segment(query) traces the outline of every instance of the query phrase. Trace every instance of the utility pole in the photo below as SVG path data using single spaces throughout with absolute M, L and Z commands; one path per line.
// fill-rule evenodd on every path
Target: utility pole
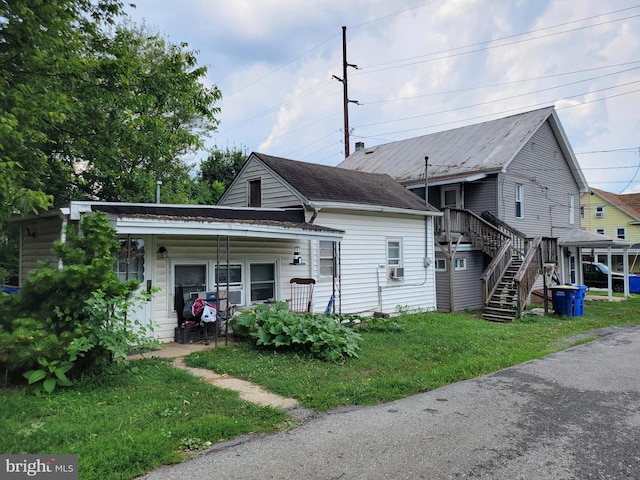
M 345 154 L 345 158 L 349 156 L 350 152 L 350 137 L 349 124 L 348 103 L 354 103 L 358 104 L 358 100 L 349 100 L 348 95 L 347 67 L 358 68 L 356 64 L 349 64 L 347 61 L 346 27 L 347 26 L 342 26 L 343 50 L 343 77 L 341 78 L 333 74 L 333 78 L 343 83 L 343 99 L 344 121 L 344 132 Z

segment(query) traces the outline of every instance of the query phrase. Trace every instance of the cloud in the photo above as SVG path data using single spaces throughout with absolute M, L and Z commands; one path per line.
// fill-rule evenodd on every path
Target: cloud
M 362 104 L 349 103 L 350 142 L 363 141 L 371 145 L 474 123 L 548 105 L 555 105 L 568 137 L 575 151 L 608 151 L 600 154 L 577 154 L 587 180 L 596 187 L 616 192 L 627 185 L 639 158 L 623 149 L 637 147 L 638 115 L 640 82 L 640 7 L 631 0 L 596 1 L 534 0 L 351 0 L 269 0 L 182 0 L 138 0 L 137 16 L 155 24 L 175 42 L 184 40 L 200 53 L 201 63 L 209 67 L 209 81 L 221 89 L 223 96 L 220 129 L 214 140 L 219 145 L 240 145 L 269 154 L 326 164 L 338 164 L 344 153 L 344 138 L 342 84 L 331 76 L 342 77 L 342 25 L 347 25 L 347 61 L 360 67 L 347 69 L 349 98 Z M 599 167 L 604 163 L 610 166 L 604 171 Z

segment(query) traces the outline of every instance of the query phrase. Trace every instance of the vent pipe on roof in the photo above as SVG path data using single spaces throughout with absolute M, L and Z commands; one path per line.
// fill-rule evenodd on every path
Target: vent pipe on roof
M 365 147 L 365 143 L 363 142 L 356 142 L 355 145 L 355 150 L 357 151 L 364 150 Z

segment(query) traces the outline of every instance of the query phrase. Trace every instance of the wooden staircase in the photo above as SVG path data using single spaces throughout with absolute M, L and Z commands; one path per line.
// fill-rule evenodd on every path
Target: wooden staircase
M 558 255 L 557 238 L 541 237 L 530 238 L 488 212 L 479 216 L 468 210 L 446 208 L 440 225 L 436 225 L 436 231 L 444 232 L 444 236 L 439 240 L 451 244 L 456 237 L 458 244 L 462 237 L 493 259 L 481 276 L 484 302 L 483 318 L 490 321 L 503 322 L 511 322 L 520 317 L 526 306 L 527 300 L 538 277 L 542 272 L 544 263 L 557 263 Z
M 523 262 L 518 256 L 512 256 L 510 263 L 503 273 L 499 282 L 484 308 L 482 316 L 485 320 L 499 322 L 512 322 L 519 316 L 518 289 L 515 278 L 521 267 Z

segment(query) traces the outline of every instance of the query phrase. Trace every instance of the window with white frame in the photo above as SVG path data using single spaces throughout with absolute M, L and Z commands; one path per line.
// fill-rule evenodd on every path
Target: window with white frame
M 616 237 L 620 239 L 626 239 L 626 228 L 624 227 L 618 227 L 616 230 Z
M 597 228 L 596 231 L 596 233 L 603 235 L 605 235 L 605 229 L 603 228 Z
M 604 216 L 604 205 L 599 205 L 595 207 L 595 217 L 598 218 L 603 218 Z
M 215 267 L 215 275 L 214 280 L 216 287 L 220 290 L 229 289 L 228 298 L 230 304 L 235 305 L 244 305 L 243 284 L 243 271 L 242 264 L 235 264 L 231 263 L 227 266 L 226 264 Z
M 249 267 L 249 272 L 250 296 L 251 302 L 257 302 L 270 301 L 275 299 L 275 265 L 272 263 L 252 263 Z
M 585 217 L 585 210 L 584 206 L 581 206 L 580 209 L 580 215 L 581 219 L 584 219 Z
M 120 249 L 118 253 L 114 268 L 118 277 L 122 281 L 133 280 L 144 281 L 144 263 L 145 243 L 143 239 L 138 238 L 120 239 Z
M 446 259 L 442 258 L 436 258 L 435 261 L 435 270 L 438 271 L 446 271 Z
M 331 241 L 325 241 L 321 240 L 319 243 L 319 273 L 321 277 L 333 277 L 334 273 L 334 252 L 335 242 Z
M 396 280 L 402 280 L 404 277 L 404 268 L 402 258 L 402 239 L 387 239 L 387 270 L 388 278 Z
M 454 269 L 455 271 L 466 270 L 467 266 L 466 258 L 456 258 L 454 262 Z
M 524 185 L 520 184 L 516 184 L 515 189 L 515 218 L 524 218 Z
M 575 224 L 575 195 L 570 194 L 569 197 L 569 224 Z

